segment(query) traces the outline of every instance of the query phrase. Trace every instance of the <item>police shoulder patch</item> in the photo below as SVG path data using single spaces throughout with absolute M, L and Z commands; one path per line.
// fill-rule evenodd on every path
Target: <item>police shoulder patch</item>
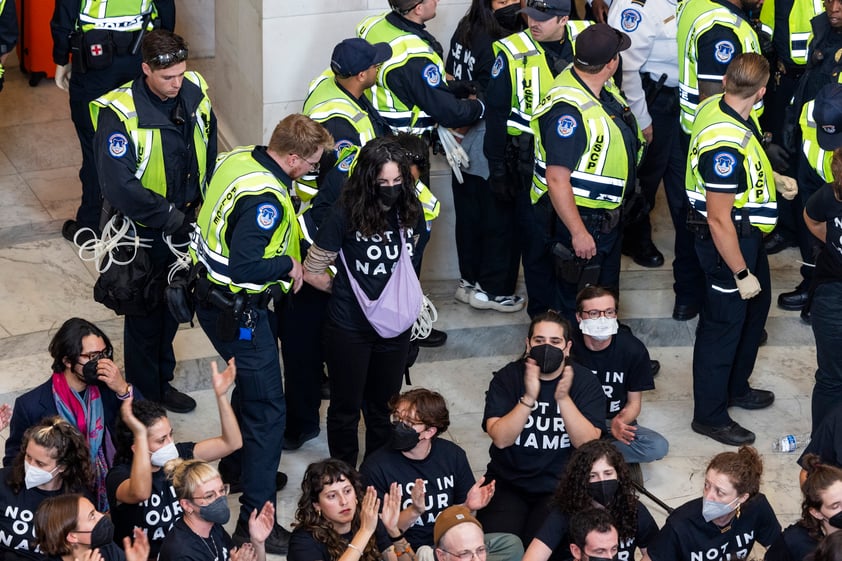
M 339 162 L 338 166 L 339 170 L 344 173 L 347 173 L 350 169 L 351 165 L 355 159 L 356 153 L 349 155 Z
M 350 140 L 346 139 L 342 139 L 334 143 L 334 152 L 337 158 L 340 156 L 342 150 L 350 147 L 354 145 Z
M 504 58 L 501 52 L 496 58 L 491 70 L 491 77 L 494 78 L 498 77 L 503 67 L 504 63 Z
M 428 86 L 433 87 L 438 87 L 441 82 L 441 75 L 436 64 L 430 63 L 423 69 L 422 75 Z
M 566 114 L 559 117 L 557 124 L 557 133 L 559 137 L 567 138 L 573 135 L 577 126 L 577 121 L 572 115 Z
M 273 228 L 279 216 L 278 210 L 276 206 L 270 203 L 266 203 L 260 205 L 257 209 L 257 213 L 256 220 L 258 227 L 264 230 L 268 230 Z
M 108 137 L 108 153 L 114 158 L 121 158 L 126 155 L 127 151 L 128 141 L 125 135 L 121 133 L 114 133 Z
M 713 155 L 713 161 L 714 171 L 717 176 L 724 178 L 731 176 L 734 172 L 736 164 L 736 160 L 733 155 L 727 152 L 719 152 Z
M 621 14 L 621 26 L 623 31 L 631 33 L 637 30 L 642 20 L 642 15 L 636 8 L 627 8 Z
M 726 40 L 716 42 L 715 47 L 714 55 L 717 61 L 724 64 L 729 63 L 735 54 L 735 48 L 733 42 Z

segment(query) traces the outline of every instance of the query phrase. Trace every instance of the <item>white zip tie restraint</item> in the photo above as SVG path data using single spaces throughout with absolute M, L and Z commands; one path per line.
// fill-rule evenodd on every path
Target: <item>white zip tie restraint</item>
M 448 162 L 457 180 L 460 184 L 464 183 L 461 168 L 463 167 L 467 168 L 470 164 L 468 155 L 455 138 L 453 132 L 446 128 L 439 125 L 437 128 L 440 141 L 444 150 Z
M 163 235 L 164 241 L 176 259 L 170 267 L 168 272 L 167 279 L 168 285 L 172 283 L 178 273 L 182 271 L 189 271 L 192 264 L 192 259 L 187 251 L 181 251 L 180 248 L 189 246 L 190 240 L 182 244 L 173 244 L 170 235 Z M 189 235 L 191 239 L 195 234 L 195 223 L 194 228 Z
M 74 242 L 79 248 L 79 258 L 84 261 L 93 261 L 97 270 L 100 274 L 106 272 L 112 265 L 125 266 L 133 261 L 139 247 L 149 248 L 152 240 L 138 237 L 135 223 L 129 218 L 115 214 L 106 224 L 100 238 L 96 237 L 96 232 L 89 228 L 82 228 L 77 231 L 74 237 Z M 115 250 L 127 247 L 132 249 L 129 259 L 124 260 L 116 259 Z M 84 232 L 89 232 L 92 238 L 79 245 L 80 234 Z
M 412 327 L 411 336 L 411 340 L 422 339 L 427 338 L 432 330 L 432 324 L 438 319 L 437 311 L 431 300 L 424 294 L 420 313 Z

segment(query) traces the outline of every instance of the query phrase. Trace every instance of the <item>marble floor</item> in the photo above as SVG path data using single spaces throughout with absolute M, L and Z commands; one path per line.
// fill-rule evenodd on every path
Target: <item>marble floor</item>
M 82 316 L 97 323 L 113 338 L 121 358 L 122 319 L 92 300 L 92 287 L 96 277 L 91 265 L 80 260 L 74 247 L 60 236 L 61 223 L 75 214 L 81 190 L 77 175 L 80 157 L 65 94 L 47 81 L 32 89 L 16 67 L 7 68 L 6 88 L 0 93 L 0 341 L 0 402 L 12 402 L 19 394 L 44 381 L 49 373 L 48 343 L 56 328 L 70 316 Z M 642 467 L 647 489 L 673 507 L 701 494 L 703 468 L 711 456 L 728 448 L 692 432 L 689 423 L 692 413 L 691 357 L 695 321 L 680 323 L 672 320 L 672 275 L 668 267 L 648 271 L 623 258 L 621 315 L 662 364 L 656 390 L 646 394 L 640 422 L 667 435 L 672 448 L 664 460 Z M 438 328 L 448 331 L 448 344 L 438 349 L 423 349 L 412 371 L 412 382 L 441 391 L 448 399 L 452 420 L 448 436 L 466 449 L 476 474 L 484 472 L 490 441 L 480 428 L 484 394 L 492 372 L 522 352 L 528 318 L 525 313 L 507 314 L 477 311 L 454 301 L 455 280 L 424 283 L 439 310 Z M 734 418 L 757 433 L 757 444 L 766 459 L 763 488 L 784 526 L 797 519 L 800 508 L 796 456 L 771 453 L 772 438 L 784 434 L 810 431 L 810 395 L 816 363 L 812 332 L 795 313 L 772 308 L 767 326 L 770 341 L 761 349 L 752 382 L 755 386 L 776 391 L 777 399 L 771 408 L 755 412 L 732 410 Z M 175 385 L 197 398 L 199 409 L 188 415 L 170 414 L 178 440 L 200 439 L 216 434 L 218 423 L 209 380 L 209 361 L 218 358 L 199 327 L 183 326 L 176 338 L 177 369 Z M 327 456 L 325 433 L 296 452 L 284 453 L 280 468 L 289 474 L 290 485 L 279 493 L 278 520 L 287 527 L 293 518 L 300 479 L 308 463 Z M 774 297 L 798 283 L 797 250 L 789 249 L 771 258 Z M 656 243 L 671 263 L 671 226 L 661 199 L 654 218 Z M 191 66 L 201 69 L 213 86 L 212 61 L 193 61 Z M 666 512 L 644 497 L 659 524 Z M 433 236 L 452 236 L 452 232 L 440 227 Z

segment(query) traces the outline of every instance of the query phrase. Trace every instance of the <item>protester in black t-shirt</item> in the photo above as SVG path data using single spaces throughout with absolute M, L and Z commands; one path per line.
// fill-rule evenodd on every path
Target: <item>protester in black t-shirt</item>
M 805 458 L 810 454 L 814 454 L 820 457 L 822 463 L 842 468 L 842 402 L 827 415 L 818 427 L 814 428 L 811 438 L 804 451 L 797 461 L 802 468 L 799 480 L 802 485 L 807 477 Z
M 396 561 L 399 555 L 403 561 L 415 561 L 415 553 L 398 526 L 401 500 L 401 490 L 397 483 L 392 484 L 382 500 L 383 508 L 379 518 L 380 501 L 374 488 L 370 486 L 363 495 L 360 474 L 345 462 L 335 459 L 328 459 L 309 465 L 302 481 L 302 492 L 295 515 L 295 528 L 290 539 L 287 561 Z
M 77 429 L 59 417 L 50 417 L 42 420 L 25 431 L 21 443 L 21 449 L 11 466 L 0 470 L 0 558 L 9 561 L 20 559 L 43 560 L 44 556 L 36 546 L 33 518 L 38 506 L 47 498 L 66 493 L 81 493 L 91 494 L 92 470 L 86 441 Z M 8 423 L 8 416 L 3 414 L 0 425 Z
M 574 448 L 600 437 L 605 415 L 605 397 L 597 379 L 588 369 L 566 360 L 571 347 L 569 324 L 559 313 L 549 311 L 534 318 L 530 324 L 524 357 L 495 372 L 487 393 L 482 427 L 492 439 L 486 480 L 495 482 L 495 493 L 489 505 L 476 514 L 486 532 L 505 532 L 517 535 L 528 544 L 546 517 L 550 501 Z
M 123 550 L 113 542 L 114 527 L 109 517 L 96 510 L 92 502 L 80 494 L 64 494 L 44 500 L 35 514 L 34 520 L 36 536 L 40 548 L 50 561 L 147 561 L 149 554 L 149 545 L 145 534 L 139 529 L 134 529 L 133 538 L 126 537 L 123 541 Z
M 571 518 L 592 507 L 594 501 L 609 511 L 619 534 L 618 561 L 635 561 L 635 547 L 644 552 L 658 530 L 656 523 L 648 510 L 637 498 L 627 465 L 621 453 L 607 440 L 595 440 L 585 444 L 575 451 L 556 492 L 552 511 L 528 547 L 523 561 L 547 561 L 552 555 L 554 559 L 570 559 L 570 539 L 568 531 Z
M 800 460 L 807 474 L 801 485 L 803 496 L 801 519 L 785 529 L 772 544 L 766 552 L 765 561 L 802 561 L 806 556 L 814 551 L 822 538 L 837 532 L 842 525 L 842 469 L 823 463 L 820 457 L 814 454 L 805 454 Z
M 168 461 L 164 469 L 175 490 L 179 504 L 184 514 L 167 534 L 161 546 L 157 561 L 251 561 L 266 561 L 265 542 L 275 524 L 275 508 L 271 501 L 267 501 L 259 513 L 256 509 L 251 512 L 248 523 L 250 540 L 234 548 L 231 537 L 222 526 L 230 520 L 230 512 L 227 500 L 230 485 L 224 484 L 217 469 L 205 462 L 197 459 L 185 460 L 179 458 Z
M 123 406 L 115 437 L 117 448 L 114 464 L 107 477 L 106 483 L 117 544 L 123 537 L 131 535 L 134 526 L 147 531 L 152 557 L 156 557 L 164 537 L 182 512 L 174 488 L 167 479 L 162 468 L 169 460 L 176 458 L 216 461 L 242 447 L 242 439 L 238 424 L 227 395 L 236 375 L 235 359 L 231 358 L 225 371 L 219 373 L 215 362 L 211 363 L 211 378 L 218 406 L 222 435 L 196 442 L 174 443 L 172 427 L 163 406 L 150 400 L 132 403 L 131 408 Z
M 705 473 L 703 497 L 688 502 L 674 510 L 668 517 L 664 526 L 649 545 L 641 561 L 694 561 L 701 559 L 708 561 L 723 561 L 747 558 L 756 541 L 768 548 L 781 532 L 781 528 L 773 510 L 766 498 L 759 490 L 762 467 L 761 457 L 753 447 L 743 446 L 736 452 L 724 452 L 715 456 L 708 465 Z
M 824 244 L 816 260 L 810 288 L 811 302 L 807 305 L 811 315 L 811 325 L 815 336 L 817 365 L 816 380 L 812 395 L 812 430 L 814 434 L 821 422 L 842 399 L 842 296 L 842 202 L 842 134 L 829 135 L 826 129 L 842 126 L 842 106 L 828 98 L 827 106 L 814 110 L 821 112 L 815 117 L 820 124 L 816 129 L 819 145 L 835 147 L 831 163 L 835 181 L 825 185 L 812 195 L 805 205 L 804 220 L 810 232 Z M 826 118 L 828 113 L 832 115 L 829 126 L 821 126 L 818 117 Z
M 361 149 L 354 168 L 331 214 L 321 226 L 304 262 L 304 279 L 317 288 L 331 292 L 325 328 L 325 352 L 329 373 L 331 399 L 327 414 L 328 443 L 331 456 L 356 466 L 358 458 L 358 427 L 361 408 L 365 417 L 365 455 L 370 454 L 387 443 L 390 433 L 388 400 L 400 390 L 408 354 L 411 323 L 404 328 L 404 321 L 392 327 L 405 331 L 393 337 L 382 337 L 372 326 L 359 301 L 365 299 L 381 301 L 397 266 L 406 274 L 415 274 L 399 262 L 402 254 L 412 255 L 416 235 L 424 226 L 421 206 L 415 194 L 406 152 L 393 138 L 376 138 Z M 327 267 L 335 260 L 337 273 L 334 279 L 327 274 Z

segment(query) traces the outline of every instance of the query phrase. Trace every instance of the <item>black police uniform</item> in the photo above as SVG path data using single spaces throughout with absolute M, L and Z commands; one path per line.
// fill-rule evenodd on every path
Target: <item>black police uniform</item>
M 136 148 L 130 141 L 125 155 L 114 156 L 110 139 L 115 133 L 131 138 L 115 112 L 109 109 L 100 110 L 97 131 L 93 139 L 94 161 L 103 194 L 110 204 L 136 223 L 139 237 L 152 239 L 149 254 L 157 279 L 152 289 L 160 300 L 145 316 L 126 315 L 124 323 L 125 365 L 126 380 L 137 386 L 147 399 L 161 402 L 170 388 L 176 363 L 172 344 L 178 325 L 163 300 L 163 289 L 167 268 L 176 260 L 162 236 L 178 232 L 188 216 L 192 219 L 202 196 L 198 170 L 192 147 L 197 108 L 204 96 L 199 86 L 185 78 L 178 96 L 163 101 L 147 87 L 145 79 L 139 78 L 131 85 L 140 127 L 160 130 L 167 184 L 166 198 L 145 188 L 136 177 Z M 212 173 L 217 151 L 216 138 L 216 118 L 211 111 L 207 149 L 206 178 Z M 170 119 L 174 109 L 181 105 L 184 124 L 178 125 Z M 183 231 L 171 241 L 176 244 L 187 244 L 187 232 Z
M 98 70 L 89 68 L 84 73 L 79 65 L 82 58 L 78 53 L 73 57 L 74 63 L 69 85 L 69 97 L 71 116 L 79 140 L 82 153 L 82 165 L 79 172 L 79 177 L 82 184 L 82 200 L 76 215 L 77 226 L 99 230 L 102 197 L 94 159 L 94 129 L 89 110 L 89 103 L 98 97 L 135 78 L 141 73 L 141 56 L 138 36 L 141 32 L 130 32 L 111 31 L 114 46 L 112 63 L 108 67 Z M 53 40 L 53 61 L 58 65 L 67 65 L 71 51 L 71 34 L 77 28 L 82 0 L 57 0 L 51 24 Z M 159 18 L 154 23 L 164 29 L 172 31 L 175 26 L 175 0 L 154 0 Z M 136 44 L 136 52 L 132 52 Z
M 546 259 L 545 231 L 537 223 L 530 195 L 534 162 L 534 141 L 531 135 L 509 136 L 507 132 L 507 119 L 511 109 L 512 84 L 506 57 L 500 57 L 496 63 L 501 65 L 499 72 L 493 73 L 486 92 L 487 113 L 484 152 L 489 162 L 492 186 L 508 183 L 510 191 L 502 194 L 496 187 L 495 195 L 508 202 L 510 210 L 506 218 L 500 222 L 501 233 L 519 242 L 528 297 L 527 310 L 532 317 L 549 309 L 558 309 L 560 305 L 556 292 L 553 266 Z M 548 67 L 555 77 L 573 60 L 573 45 L 566 37 L 563 42 L 541 42 Z

